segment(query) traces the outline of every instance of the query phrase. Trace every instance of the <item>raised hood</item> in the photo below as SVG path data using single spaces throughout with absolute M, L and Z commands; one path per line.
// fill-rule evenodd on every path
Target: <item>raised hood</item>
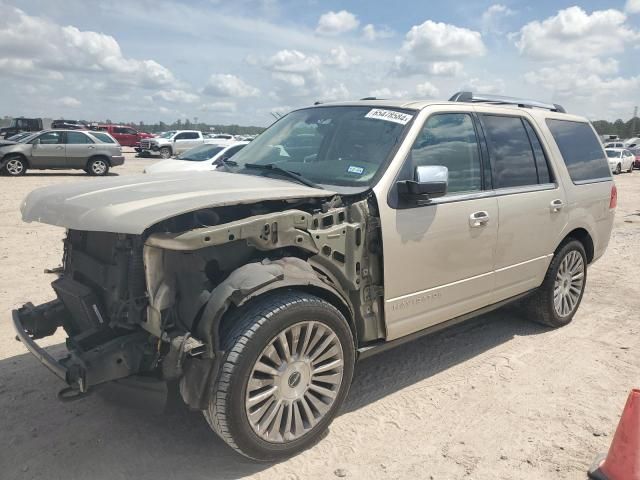
M 25 222 L 35 221 L 77 230 L 100 231 L 133 234 L 140 234 L 149 227 L 163 220 L 185 213 L 209 207 L 255 203 L 268 200 L 291 199 L 333 196 L 335 192 L 313 188 L 287 181 L 259 176 L 211 171 L 207 172 L 174 172 L 165 174 L 128 176 L 81 181 L 36 189 L 28 195 L 21 206 L 22 217 Z

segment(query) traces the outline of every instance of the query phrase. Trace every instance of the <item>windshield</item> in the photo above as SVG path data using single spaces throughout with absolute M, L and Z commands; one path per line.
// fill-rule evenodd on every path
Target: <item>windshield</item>
M 290 113 L 274 124 L 232 158 L 239 165 L 229 170 L 253 174 L 266 174 L 264 169 L 243 168 L 246 164 L 273 165 L 297 174 L 305 179 L 318 184 L 351 187 L 370 187 L 377 173 L 401 138 L 413 116 L 412 110 L 373 108 L 369 106 L 337 106 L 333 107 L 318 107 L 299 110 Z
M 167 131 L 169 132 L 165 132 L 157 136 L 160 138 L 169 138 L 173 136 L 176 132 L 174 131 Z
M 204 161 L 212 159 L 216 155 L 226 147 L 208 144 L 203 144 L 188 150 L 177 157 L 178 160 L 195 161 Z
M 621 156 L 621 152 L 612 150 L 606 150 L 606 153 L 609 158 L 620 158 Z

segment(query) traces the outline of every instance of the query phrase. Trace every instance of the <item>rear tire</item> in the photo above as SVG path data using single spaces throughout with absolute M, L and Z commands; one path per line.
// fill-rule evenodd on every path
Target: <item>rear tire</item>
M 621 164 L 617 164 L 616 168 L 614 172 L 616 174 L 621 174 L 622 170 Z
M 632 173 L 633 171 L 634 165 L 633 161 L 630 165 L 629 170 L 628 168 L 627 173 Z
M 109 171 L 109 163 L 105 158 L 101 157 L 96 157 L 89 161 L 85 170 L 89 175 L 94 176 L 105 176 Z
M 578 240 L 570 239 L 557 250 L 549 266 L 543 282 L 536 292 L 524 301 L 525 314 L 531 320 L 555 328 L 569 324 L 573 318 L 581 302 L 587 278 L 587 261 L 584 246 Z
M 10 155 L 7 159 L 6 163 L 3 169 L 3 172 L 10 176 L 16 177 L 25 175 L 28 166 L 25 159 L 18 155 Z
M 272 461 L 297 454 L 315 443 L 325 431 L 339 410 L 348 392 L 352 377 L 355 358 L 354 340 L 344 316 L 331 304 L 315 296 L 301 292 L 288 291 L 269 295 L 257 299 L 235 311 L 228 320 L 231 326 L 224 339 L 225 355 L 212 392 L 209 407 L 203 412 L 212 429 L 229 445 L 243 455 L 258 461 Z

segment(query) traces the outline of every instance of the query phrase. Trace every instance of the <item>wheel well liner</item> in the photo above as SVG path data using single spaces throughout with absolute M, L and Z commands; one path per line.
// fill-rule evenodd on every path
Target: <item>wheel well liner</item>
M 587 263 L 591 263 L 594 257 L 594 245 L 593 240 L 591 236 L 588 231 L 583 228 L 576 228 L 569 233 L 563 240 L 558 248 L 559 249 L 569 238 L 573 238 L 579 241 L 583 244 L 587 258 Z
M 26 163 L 28 167 L 30 167 L 30 163 L 27 157 L 23 154 L 19 152 L 11 152 L 4 155 L 4 156 L 0 158 L 0 167 L 4 167 L 4 165 L 8 159 L 10 157 L 14 157 L 16 156 L 22 158 Z

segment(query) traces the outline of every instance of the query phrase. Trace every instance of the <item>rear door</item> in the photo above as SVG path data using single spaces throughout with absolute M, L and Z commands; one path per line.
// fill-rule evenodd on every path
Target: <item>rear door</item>
M 89 157 L 95 150 L 94 142 L 85 133 L 78 131 L 69 131 L 65 133 L 66 165 L 69 168 L 85 168 Z
M 499 227 L 495 259 L 495 275 L 496 301 L 502 300 L 540 286 L 554 251 L 560 240 L 568 220 L 566 191 L 561 187 L 549 165 L 547 154 L 534 124 L 528 116 L 485 113 L 478 107 L 480 120 L 487 144 L 495 194 L 497 199 L 499 212 Z
M 66 165 L 66 158 L 65 147 L 63 139 L 63 132 L 59 131 L 50 131 L 42 134 L 29 142 L 32 146 L 30 162 L 31 166 L 35 168 L 64 168 Z

